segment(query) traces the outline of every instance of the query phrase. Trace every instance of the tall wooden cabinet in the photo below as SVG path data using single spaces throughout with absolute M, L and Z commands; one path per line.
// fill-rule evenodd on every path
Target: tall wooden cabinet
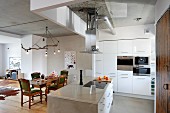
M 156 53 L 157 63 L 157 67 L 156 72 L 157 70 L 156 83 L 156 113 L 170 113 L 170 11 L 168 10 L 162 17 L 158 22 L 156 26 L 156 33 L 157 31 L 156 38 Z

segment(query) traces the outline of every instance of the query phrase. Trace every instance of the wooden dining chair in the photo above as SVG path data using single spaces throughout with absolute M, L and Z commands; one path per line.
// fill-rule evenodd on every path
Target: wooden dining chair
M 31 106 L 35 104 L 37 104 L 35 103 L 31 105 L 31 99 L 32 101 L 33 97 L 40 96 L 40 101 L 42 104 L 42 91 L 37 89 L 32 89 L 30 88 L 30 84 L 29 80 L 23 79 L 18 79 L 20 85 L 21 91 L 21 105 L 23 108 L 23 104 L 24 104 L 28 102 L 29 102 L 29 109 L 31 109 Z M 28 96 L 29 98 L 29 100 L 25 102 L 23 102 L 23 96 Z M 38 103 L 40 102 L 36 102 Z
M 40 74 L 42 73 L 39 72 L 35 72 L 31 74 L 32 80 L 35 79 L 36 79 L 40 78 Z
M 66 76 L 64 75 L 60 75 L 58 81 L 58 89 L 65 86 L 65 84 Z
M 64 75 L 65 77 L 65 82 L 67 86 L 68 75 L 68 71 L 66 70 L 62 70 L 60 73 L 60 75 Z

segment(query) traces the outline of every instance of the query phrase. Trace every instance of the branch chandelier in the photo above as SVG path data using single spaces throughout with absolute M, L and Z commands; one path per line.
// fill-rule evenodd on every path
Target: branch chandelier
M 34 43 L 32 47 L 26 48 L 21 44 L 21 48 L 26 51 L 26 54 L 29 54 L 29 51 L 32 50 L 46 50 L 45 55 L 46 57 L 47 55 L 47 50 L 50 48 L 54 48 L 54 54 L 56 54 L 56 51 L 55 51 L 58 46 L 58 52 L 60 52 L 60 50 L 59 39 L 58 41 L 55 37 L 54 39 L 53 37 L 49 30 L 48 31 L 48 27 L 46 27 L 45 36 L 45 38 L 50 39 L 52 42 L 53 43 L 48 45 L 47 43 L 46 45 L 42 47 L 37 44 L 41 41 L 41 39 L 39 39 L 35 44 Z M 43 37 L 42 41 L 46 41 L 45 40 Z

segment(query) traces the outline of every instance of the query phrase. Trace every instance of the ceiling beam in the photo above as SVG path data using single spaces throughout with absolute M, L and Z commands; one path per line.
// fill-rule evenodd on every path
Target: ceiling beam
M 39 12 L 52 9 L 64 6 L 72 5 L 73 4 L 83 2 L 88 1 L 90 0 L 30 0 L 31 5 L 30 6 L 31 11 L 35 12 Z

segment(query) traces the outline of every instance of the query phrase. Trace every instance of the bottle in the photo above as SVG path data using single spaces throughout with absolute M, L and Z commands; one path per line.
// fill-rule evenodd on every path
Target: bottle
M 82 70 L 80 70 L 80 85 L 83 85 L 82 72 Z

